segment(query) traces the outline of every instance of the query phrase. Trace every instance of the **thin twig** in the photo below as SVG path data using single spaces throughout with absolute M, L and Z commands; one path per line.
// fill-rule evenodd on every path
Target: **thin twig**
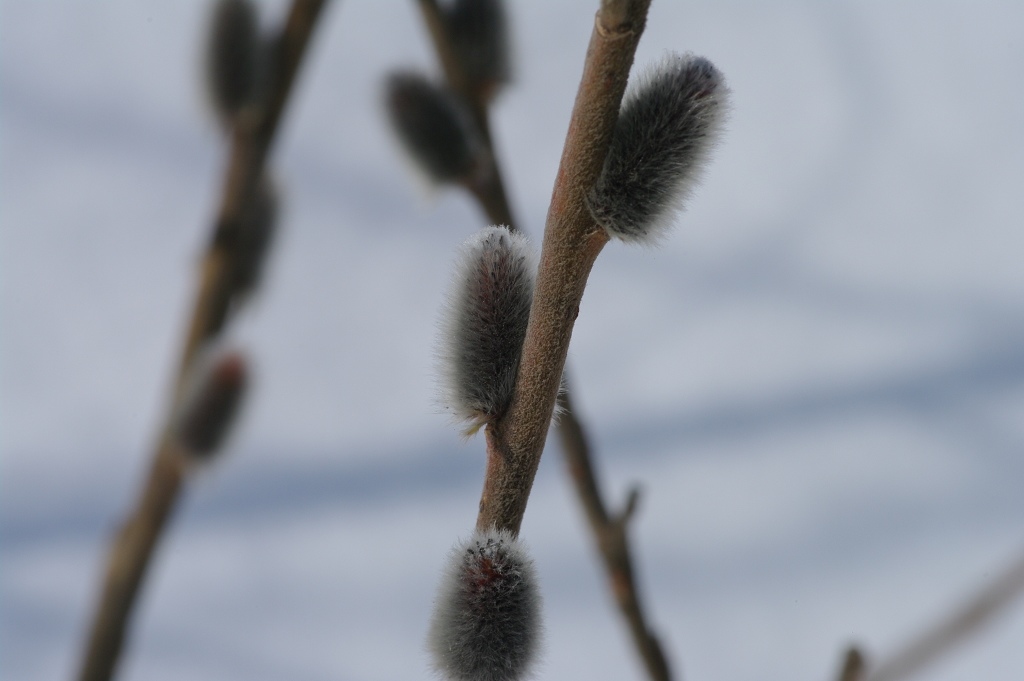
M 254 194 L 309 39 L 325 0 L 295 0 L 285 26 L 274 44 L 271 59 L 274 69 L 269 98 L 264 108 L 248 117 L 243 116 L 235 126 L 231 157 L 227 170 L 222 202 L 214 228 L 214 234 L 201 266 L 200 281 L 180 363 L 174 395 L 168 413 L 173 414 L 181 393 L 186 372 L 201 345 L 216 334 L 224 324 L 230 302 L 227 282 L 229 259 L 236 241 L 243 208 Z M 113 676 L 123 645 L 130 616 L 148 566 L 179 496 L 185 477 L 184 459 L 170 434 L 170 414 L 155 451 L 148 477 L 134 510 L 125 522 L 109 550 L 106 571 L 79 674 L 79 681 L 106 681 Z
M 477 522 L 478 529 L 499 528 L 518 533 L 555 405 L 571 333 L 590 269 L 609 236 L 596 225 L 585 204 L 585 196 L 596 180 L 606 155 L 639 38 L 643 30 L 649 0 L 629 3 L 629 11 L 616 22 L 610 22 L 603 9 L 597 14 L 548 215 L 535 292 L 514 395 L 508 413 L 486 428 L 488 448 L 487 472 Z
M 1024 589 L 1024 553 L 1010 567 L 937 624 L 882 662 L 865 676 L 866 681 L 893 681 L 909 677 L 976 632 L 1004 611 Z
M 558 397 L 563 410 L 558 428 L 564 454 L 581 503 L 585 510 L 609 579 L 615 599 L 631 633 L 636 648 L 651 679 L 655 681 L 667 681 L 672 677 L 659 641 L 648 626 L 638 594 L 628 536 L 628 524 L 639 500 L 639 490 L 632 489 L 623 510 L 615 516 L 610 516 L 602 497 L 589 454 L 590 449 L 585 434 L 574 415 L 568 391 Z
M 596 546 L 605 566 L 612 592 L 630 631 L 638 652 L 652 681 L 669 681 L 670 672 L 660 644 L 647 625 L 639 599 L 627 536 L 627 514 L 623 513 L 615 522 L 609 518 L 597 481 L 590 447 L 583 426 L 571 405 L 570 395 L 567 389 L 558 396 L 560 411 L 558 429 L 565 458 L 580 500 L 591 526 Z M 490 109 L 482 95 L 469 89 L 463 67 L 456 55 L 446 31 L 443 16 L 436 0 L 419 0 L 421 9 L 449 88 L 458 93 L 468 102 L 478 127 L 482 131 L 487 149 L 487 167 L 480 176 L 484 179 L 469 188 L 492 224 L 504 224 L 516 232 L 517 227 L 511 213 L 490 131 L 489 118 Z

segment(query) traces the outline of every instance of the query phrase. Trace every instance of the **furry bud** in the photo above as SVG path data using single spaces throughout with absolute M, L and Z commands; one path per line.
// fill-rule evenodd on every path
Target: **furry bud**
M 728 90 L 720 73 L 711 62 L 701 57 L 673 54 L 642 76 L 626 97 L 613 133 L 612 142 L 599 179 L 588 195 L 587 202 L 594 219 L 613 236 L 626 241 L 651 243 L 663 235 L 690 194 L 716 140 L 727 106 Z
M 457 545 L 450 554 L 433 615 L 429 635 L 429 645 L 436 667 L 448 681 L 515 681 L 525 676 L 536 658 L 541 636 L 540 597 L 535 568 L 523 545 L 508 531 L 476 532 L 472 538 Z
M 228 351 L 213 355 L 200 356 L 194 367 L 175 421 L 174 432 L 178 442 L 189 454 L 205 460 L 215 454 L 222 444 L 234 422 L 244 397 L 248 380 L 247 364 L 243 355 L 236 351 Z
M 471 422 L 466 434 L 471 434 L 484 424 L 503 415 L 509 406 L 514 389 L 533 296 L 535 266 L 533 254 L 525 237 L 502 226 L 485 228 L 468 240 L 461 249 L 442 325 L 443 338 L 441 352 L 445 400 L 449 409 L 460 419 Z
M 230 266 L 231 292 L 236 301 L 240 301 L 254 292 L 261 280 L 265 261 L 276 231 L 278 211 L 278 198 L 272 182 L 265 175 L 257 186 L 254 195 L 243 207 L 236 238 L 232 248 Z
M 448 37 L 472 89 L 486 101 L 494 95 L 500 86 L 508 82 L 510 78 L 509 40 L 506 16 L 502 0 L 455 0 L 444 12 Z
M 227 125 L 243 107 L 253 101 L 259 86 L 260 74 L 262 69 L 263 45 L 259 35 L 257 15 L 254 5 L 248 0 L 219 0 L 214 10 L 206 62 L 208 87 L 212 103 L 221 118 Z
M 400 72 L 390 76 L 386 88 L 386 104 L 393 128 L 408 152 L 430 178 L 439 183 L 465 181 L 479 171 L 484 147 L 470 115 L 462 101 L 453 93 L 432 83 L 421 75 L 409 72 Z

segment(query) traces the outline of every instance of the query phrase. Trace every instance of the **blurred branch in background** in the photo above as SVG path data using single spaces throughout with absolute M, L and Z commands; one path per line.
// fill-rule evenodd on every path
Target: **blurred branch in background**
M 866 663 L 865 658 L 859 647 L 852 645 L 845 650 L 837 679 L 837 681 L 863 681 L 863 675 Z
M 925 631 L 876 665 L 860 663 L 865 670 L 858 675 L 841 677 L 841 681 L 896 681 L 907 679 L 934 662 L 989 624 L 1006 610 L 1024 590 L 1024 552 L 1011 565 L 945 617 L 939 619 Z
M 227 0 L 217 5 L 210 56 L 211 95 L 231 138 L 231 149 L 220 209 L 213 228 L 211 241 L 201 264 L 196 297 L 178 370 L 173 394 L 148 475 L 136 505 L 109 548 L 107 567 L 80 669 L 79 681 L 105 681 L 114 675 L 136 599 L 149 564 L 197 455 L 204 458 L 223 440 L 245 388 L 245 363 L 239 355 L 230 354 L 209 364 L 202 361 L 208 345 L 219 337 L 231 312 L 252 293 L 268 246 L 276 213 L 275 199 L 263 170 L 300 65 L 325 0 L 295 0 L 282 30 L 266 45 L 259 39 L 254 7 L 243 0 Z

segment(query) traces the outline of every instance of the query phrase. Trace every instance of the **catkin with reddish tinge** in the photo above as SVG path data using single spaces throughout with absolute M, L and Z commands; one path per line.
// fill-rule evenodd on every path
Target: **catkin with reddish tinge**
M 508 531 L 479 532 L 455 547 L 449 557 L 434 610 L 429 635 L 429 645 L 437 669 L 448 681 L 515 681 L 527 675 L 537 656 L 541 635 L 540 597 L 535 568 L 522 543 Z

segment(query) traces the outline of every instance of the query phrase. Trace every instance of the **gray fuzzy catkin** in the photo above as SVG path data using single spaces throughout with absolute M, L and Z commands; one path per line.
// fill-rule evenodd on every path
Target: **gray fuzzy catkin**
M 468 111 L 458 96 L 415 72 L 398 72 L 390 76 L 386 85 L 386 104 L 392 125 L 404 147 L 433 181 L 440 183 L 467 180 L 479 166 L 480 156 L 484 148 Z
M 444 10 L 444 17 L 449 39 L 471 87 L 488 97 L 496 92 L 498 87 L 509 81 L 511 72 L 508 27 L 504 5 L 501 0 L 455 0 L 452 4 Z
M 476 532 L 469 540 L 457 545 L 450 554 L 434 609 L 428 640 L 437 670 L 449 681 L 514 681 L 524 678 L 536 660 L 541 638 L 541 607 L 538 581 L 533 563 L 522 544 L 509 531 Z
M 248 298 L 258 287 L 262 279 L 265 263 L 276 233 L 278 213 L 278 195 L 273 182 L 265 174 L 256 186 L 254 195 L 243 207 L 236 240 L 231 251 L 230 272 L 232 296 L 236 304 Z
M 181 403 L 176 414 L 173 431 L 178 442 L 186 452 L 199 459 L 208 459 L 217 453 L 234 424 L 244 398 L 248 382 L 248 371 L 245 357 L 238 351 L 207 351 L 196 359 Z
M 262 45 L 260 37 L 256 9 L 250 0 L 219 0 L 214 9 L 206 59 L 208 91 L 217 113 L 226 124 L 247 104 L 254 99 L 258 86 Z
M 586 200 L 595 220 L 613 236 L 628 242 L 652 243 L 665 233 L 690 194 L 717 138 L 727 107 L 728 90 L 721 74 L 708 59 L 689 54 L 683 55 L 671 54 L 639 78 L 638 83 L 627 92 L 614 131 L 611 145 L 600 176 Z
M 502 226 L 485 228 L 469 239 L 461 248 L 441 328 L 442 335 L 440 353 L 445 404 L 457 418 L 471 423 L 465 434 L 471 434 L 484 424 L 503 415 L 509 406 L 514 389 L 532 301 L 536 266 L 534 256 L 525 237 Z

